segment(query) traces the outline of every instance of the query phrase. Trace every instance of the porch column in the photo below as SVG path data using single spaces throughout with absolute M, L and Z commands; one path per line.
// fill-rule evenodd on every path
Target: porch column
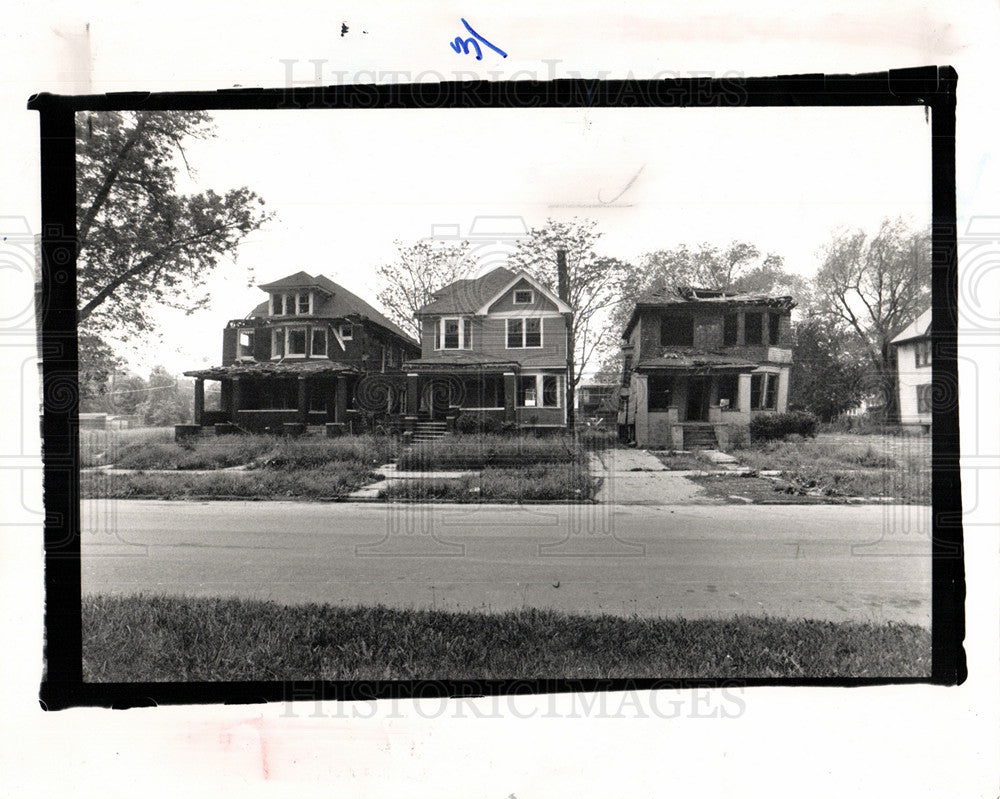
M 740 373 L 738 383 L 738 403 L 740 412 L 745 415 L 749 419 L 751 408 L 751 373 Z
M 308 424 L 309 408 L 309 384 L 306 376 L 300 375 L 298 378 L 298 405 L 297 409 L 298 415 L 298 421 L 303 424 Z
M 194 398 L 193 421 L 194 425 L 201 425 L 203 417 L 205 397 L 204 386 L 204 378 L 196 378 L 194 385 Z
M 512 372 L 503 372 L 504 386 L 504 419 L 508 422 L 516 422 L 515 400 L 516 398 L 516 375 Z
M 336 423 L 344 423 L 346 419 L 347 391 L 347 386 L 346 375 L 338 374 L 336 378 L 334 397 L 334 417 L 333 421 Z
M 243 382 L 243 378 L 238 377 L 234 377 L 232 383 L 233 386 L 232 393 L 231 422 L 235 424 L 239 421 L 238 412 L 242 408 L 244 389 Z
M 635 415 L 635 439 L 638 446 L 645 447 L 649 440 L 648 407 L 648 375 L 636 372 L 633 376 L 635 383 L 634 399 Z

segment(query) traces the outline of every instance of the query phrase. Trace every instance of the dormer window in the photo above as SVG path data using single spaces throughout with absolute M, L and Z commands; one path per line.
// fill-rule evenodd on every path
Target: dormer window
M 534 294 L 533 290 L 527 289 L 521 289 L 513 291 L 513 305 L 529 305 L 534 303 Z
M 349 323 L 344 323 L 340 327 L 341 340 L 348 341 L 353 339 L 353 325 Z
M 311 314 L 311 308 L 312 304 L 311 299 L 311 293 L 306 292 L 297 294 L 297 313 L 300 315 L 306 315 Z
M 271 311 L 271 316 L 279 316 L 284 315 L 284 294 L 272 294 Z

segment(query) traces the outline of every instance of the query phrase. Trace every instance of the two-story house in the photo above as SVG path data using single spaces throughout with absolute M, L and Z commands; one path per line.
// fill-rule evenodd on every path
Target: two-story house
M 906 428 L 919 432 L 929 432 L 932 419 L 933 386 L 932 381 L 932 350 L 931 321 L 932 313 L 929 308 L 910 324 L 891 341 L 896 357 L 899 422 Z
M 753 414 L 786 411 L 791 360 L 790 313 L 795 304 L 790 296 L 728 294 L 719 290 L 686 287 L 649 294 L 638 302 L 624 331 L 622 395 L 618 416 L 620 437 L 625 441 L 634 441 L 639 447 L 681 450 L 726 446 L 737 427 L 747 432 Z
M 407 414 L 411 421 L 452 419 L 462 412 L 473 412 L 525 427 L 543 428 L 567 425 L 566 386 L 568 371 L 568 303 L 526 273 L 499 267 L 477 278 L 460 280 L 442 288 L 416 314 L 421 327 L 421 354 L 407 361 L 403 367 L 407 374 L 406 392 Z
M 244 318 L 230 321 L 223 332 L 222 366 L 184 372 L 195 379 L 194 425 L 234 424 L 249 431 L 280 430 L 283 424 L 344 424 L 353 407 L 357 382 L 366 374 L 399 372 L 404 361 L 420 355 L 418 342 L 368 303 L 325 276 L 312 276 L 302 271 L 258 287 L 269 295 Z M 221 381 L 220 409 L 206 411 L 204 383 L 207 379 Z

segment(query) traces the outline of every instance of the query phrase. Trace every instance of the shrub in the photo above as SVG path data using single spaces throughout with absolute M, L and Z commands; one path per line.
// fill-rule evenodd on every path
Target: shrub
M 487 466 L 526 466 L 539 463 L 566 463 L 583 460 L 585 454 L 573 440 L 567 437 L 542 439 L 529 436 L 484 435 L 449 435 L 435 441 L 417 444 L 409 451 L 400 456 L 397 467 L 401 470 L 465 469 L 481 469 Z
M 498 434 L 504 430 L 504 420 L 493 414 L 489 414 L 473 412 L 462 412 L 456 420 L 456 428 L 459 433 L 466 434 Z
M 759 442 L 784 439 L 788 435 L 796 434 L 805 437 L 815 437 L 818 420 L 816 416 L 810 413 L 802 411 L 795 411 L 790 413 L 772 414 L 760 414 L 752 418 L 750 425 L 750 436 L 752 441 Z

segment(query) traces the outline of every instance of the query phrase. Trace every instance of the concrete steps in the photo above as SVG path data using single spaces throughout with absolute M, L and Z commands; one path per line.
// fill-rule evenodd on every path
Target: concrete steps
M 441 421 L 418 421 L 415 426 L 413 437 L 413 443 L 437 440 L 445 435 L 447 431 L 447 426 L 445 422 Z
M 684 449 L 688 451 L 705 450 L 714 450 L 718 448 L 718 443 L 713 425 L 709 424 L 687 424 L 683 426 L 684 444 Z

